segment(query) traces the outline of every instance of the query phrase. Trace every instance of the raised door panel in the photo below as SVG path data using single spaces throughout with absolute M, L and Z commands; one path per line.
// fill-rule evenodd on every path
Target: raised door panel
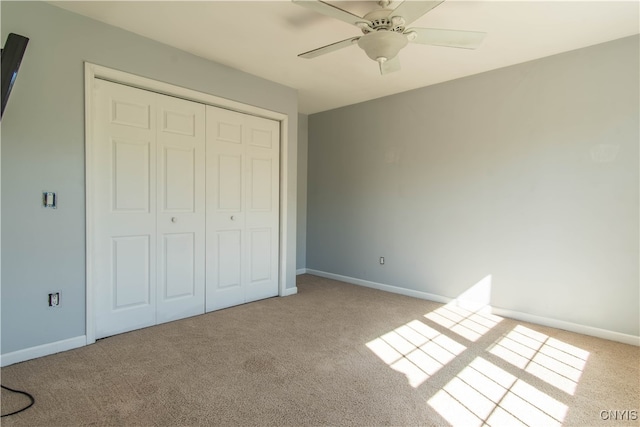
M 161 131 L 189 137 L 196 137 L 198 124 L 197 122 L 200 118 L 200 114 L 195 111 L 185 110 L 179 107 L 175 109 L 170 106 L 166 106 L 162 111 Z
M 195 233 L 185 233 L 165 234 L 163 240 L 162 249 L 161 253 L 164 270 L 159 276 L 161 280 L 161 291 L 164 299 L 168 301 L 176 299 L 193 297 L 195 294 L 196 263 L 195 256 Z
M 252 284 L 260 282 L 270 281 L 272 277 L 271 263 L 271 259 L 275 254 L 272 253 L 273 249 L 272 240 L 272 230 L 268 228 L 249 229 L 250 253 L 250 263 L 249 279 Z
M 278 184 L 272 182 L 274 162 L 271 158 L 259 158 L 251 157 L 249 164 L 249 179 L 250 185 L 248 189 L 248 209 L 253 212 L 259 211 L 266 212 L 272 212 L 273 208 L 273 186 Z
M 243 142 L 243 129 L 242 120 L 237 117 L 235 113 L 219 109 L 217 109 L 216 115 L 217 115 L 215 124 L 212 124 L 211 128 L 212 130 L 211 135 L 218 145 L 219 144 L 229 143 L 241 146 Z
M 161 156 L 162 182 L 163 193 L 161 198 L 163 202 L 162 209 L 162 213 L 194 213 L 196 208 L 196 201 L 195 199 L 197 190 L 196 181 L 196 169 L 198 165 L 195 157 L 196 153 L 195 147 L 180 147 L 164 146 L 162 152 L 158 154 Z
M 216 262 L 217 268 L 217 281 L 216 285 L 219 290 L 240 287 L 242 283 L 241 265 L 242 245 L 242 230 L 226 230 L 217 233 L 217 258 Z
M 151 297 L 153 293 L 151 287 L 150 239 L 149 235 L 138 236 L 116 237 L 112 238 L 112 273 L 111 277 L 112 285 L 111 293 L 112 293 L 113 310 L 127 309 L 152 304 Z
M 244 303 L 243 278 L 241 267 L 241 255 L 243 251 L 243 230 L 219 230 L 213 234 L 212 241 L 208 241 L 208 249 L 215 248 L 208 255 L 208 266 L 206 301 L 206 311 L 210 311 L 229 307 Z
M 221 154 L 218 155 L 218 166 L 217 171 L 213 171 L 217 176 L 217 187 L 216 210 L 219 212 L 239 212 L 242 208 L 242 186 L 243 182 L 242 175 L 242 155 L 238 154 Z
M 133 88 L 125 87 L 127 89 L 114 91 L 114 95 L 111 99 L 110 106 L 111 120 L 111 124 L 129 127 L 133 127 L 150 130 L 152 121 L 151 114 L 152 106 L 147 101 L 137 102 L 129 98 L 125 92 L 128 89 L 138 90 Z
M 112 139 L 112 159 L 111 208 L 113 212 L 149 213 L 151 196 L 150 191 L 151 182 L 150 171 L 150 141 L 136 141 L 120 139 Z
M 252 120 L 249 122 L 249 126 L 247 134 L 248 138 L 247 142 L 249 146 L 263 148 L 271 151 L 277 143 L 278 145 L 278 129 L 270 124 L 266 126 L 263 125 L 262 118 L 257 120 Z

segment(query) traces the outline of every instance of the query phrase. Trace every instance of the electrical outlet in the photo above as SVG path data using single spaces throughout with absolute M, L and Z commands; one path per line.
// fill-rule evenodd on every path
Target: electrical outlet
M 380 257 L 379 262 L 382 265 L 386 264 L 385 263 L 385 259 L 384 257 Z
M 49 208 L 56 209 L 57 207 L 57 197 L 55 192 L 45 192 L 47 191 L 43 192 L 43 205 L 45 208 Z
M 58 292 L 55 293 L 51 293 L 50 292 L 48 302 L 49 300 L 49 305 L 50 307 L 54 307 L 59 306 L 60 302 L 60 293 Z

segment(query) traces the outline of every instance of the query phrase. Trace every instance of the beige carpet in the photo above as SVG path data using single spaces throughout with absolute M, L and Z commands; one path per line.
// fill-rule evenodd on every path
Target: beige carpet
M 86 347 L 2 368 L 2 384 L 33 393 L 37 403 L 25 412 L 2 419 L 2 426 L 143 425 L 483 425 L 638 425 L 637 412 L 640 408 L 639 351 L 637 347 L 455 308 L 311 276 L 298 276 L 298 295 L 271 299 L 103 339 Z M 28 400 L 2 390 L 2 414 L 16 410 Z

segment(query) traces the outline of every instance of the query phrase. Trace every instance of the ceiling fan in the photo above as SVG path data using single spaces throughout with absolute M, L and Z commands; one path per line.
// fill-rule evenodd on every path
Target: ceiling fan
M 398 52 L 410 42 L 431 45 L 470 49 L 475 49 L 480 45 L 486 34 L 482 32 L 424 28 L 407 28 L 410 24 L 443 2 L 444 0 L 429 1 L 425 0 L 406 0 L 393 10 L 389 8 L 390 0 L 378 0 L 379 8 L 372 11 L 361 17 L 321 0 L 291 0 L 296 4 L 314 11 L 340 20 L 353 25 L 361 29 L 363 35 L 350 38 L 300 54 L 299 57 L 310 59 L 325 54 L 356 44 L 365 51 L 368 57 L 378 62 L 381 74 L 386 74 L 400 69 Z

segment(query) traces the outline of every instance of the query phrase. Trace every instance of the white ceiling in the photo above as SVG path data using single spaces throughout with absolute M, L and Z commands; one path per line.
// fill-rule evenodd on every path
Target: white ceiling
M 50 3 L 127 30 L 197 55 L 299 90 L 299 112 L 309 114 L 409 90 L 620 38 L 639 33 L 639 1 L 469 1 L 447 0 L 410 26 L 482 31 L 488 34 L 480 48 L 474 51 L 469 50 L 410 44 L 399 53 L 402 71 L 380 76 L 377 65 L 356 45 L 313 59 L 298 59 L 297 54 L 328 44 L 362 34 L 359 29 L 346 23 L 320 15 L 287 1 L 67 1 Z M 374 2 L 356 1 L 333 1 L 336 5 L 361 16 L 378 5 Z

